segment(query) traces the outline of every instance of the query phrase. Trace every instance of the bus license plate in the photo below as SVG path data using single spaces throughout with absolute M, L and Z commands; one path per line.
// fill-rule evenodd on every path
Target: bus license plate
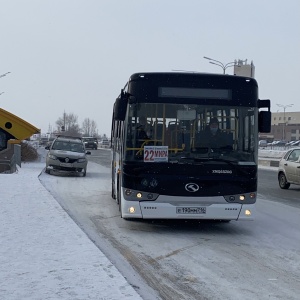
M 176 210 L 177 214 L 206 214 L 206 207 L 177 207 Z

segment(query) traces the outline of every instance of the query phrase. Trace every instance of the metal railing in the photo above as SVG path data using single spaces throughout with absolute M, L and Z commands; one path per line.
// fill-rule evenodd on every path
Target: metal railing
M 10 174 L 16 172 L 17 168 L 17 165 L 21 166 L 21 146 L 17 144 L 14 144 L 13 147 L 13 151 L 6 151 L 5 153 L 1 153 L 0 151 L 0 173 Z M 10 150 L 9 147 L 8 150 Z M 3 150 L 4 151 L 8 149 Z

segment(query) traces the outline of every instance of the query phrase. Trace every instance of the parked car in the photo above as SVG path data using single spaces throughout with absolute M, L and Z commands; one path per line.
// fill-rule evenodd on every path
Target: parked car
M 290 186 L 290 184 L 295 184 L 300 185 L 300 147 L 296 147 L 298 148 L 293 148 L 288 151 L 280 161 L 279 163 L 278 174 L 278 180 L 280 188 L 284 189 L 288 189 Z
M 290 146 L 296 141 L 291 141 L 289 142 L 288 142 L 284 145 L 286 146 Z
M 105 138 L 101 140 L 100 144 L 103 146 L 109 146 L 109 140 Z
M 95 149 L 95 151 L 98 147 L 98 142 L 97 138 L 91 137 L 82 137 L 82 139 L 84 143 L 86 149 Z
M 266 140 L 260 140 L 259 142 L 259 146 L 262 147 L 266 147 L 268 144 Z
M 272 144 L 272 146 L 280 146 L 281 147 L 286 145 L 286 141 L 274 141 Z
M 293 141 L 293 143 L 289 146 L 294 146 L 292 147 L 299 146 L 300 144 L 300 140 L 296 140 L 298 141 Z
M 83 142 L 80 137 L 58 136 L 51 145 L 46 146 L 45 149 L 49 150 L 46 157 L 46 165 L 45 172 L 51 175 L 51 171 L 66 172 L 71 173 L 82 174 L 82 176 L 86 176 L 87 165 L 88 161 L 86 155 L 91 154 L 91 152 L 86 150 Z

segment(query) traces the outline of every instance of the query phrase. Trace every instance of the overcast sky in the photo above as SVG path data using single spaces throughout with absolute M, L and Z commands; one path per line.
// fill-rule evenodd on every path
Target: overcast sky
M 114 101 L 132 73 L 150 71 L 171 71 L 175 69 L 215 73 L 223 73 L 222 68 L 211 64 L 202 56 L 208 56 L 225 64 L 238 59 L 253 61 L 261 99 L 272 99 L 272 112 L 283 111 L 277 104 L 285 105 L 294 104 L 285 111 L 300 111 L 299 85 L 300 79 L 300 0 L 249 1 L 231 0 L 105 0 L 0 0 L 0 75 L 11 72 L 0 79 L 0 107 L 16 115 L 37 127 L 45 134 L 50 126 L 54 129 L 56 120 L 65 112 L 77 115 L 80 127 L 85 118 L 89 118 L 97 123 L 98 133 L 110 135 L 112 109 Z M 228 68 L 226 73 L 233 74 L 233 68 Z

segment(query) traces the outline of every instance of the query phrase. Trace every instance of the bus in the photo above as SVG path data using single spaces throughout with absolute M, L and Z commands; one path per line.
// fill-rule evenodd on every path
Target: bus
M 253 220 L 255 216 L 255 206 L 257 195 L 258 149 L 258 132 L 270 132 L 271 123 L 270 100 L 259 100 L 258 95 L 258 84 L 253 78 L 230 75 L 181 72 L 147 72 L 145 73 L 136 73 L 131 76 L 114 103 L 111 130 L 112 170 L 112 197 L 118 203 L 121 217 L 125 219 L 183 219 L 216 220 L 227 222 L 231 220 Z M 217 120 L 222 143 L 212 145 L 206 144 L 210 119 Z M 142 118 L 146 121 L 146 134 L 140 135 Z

